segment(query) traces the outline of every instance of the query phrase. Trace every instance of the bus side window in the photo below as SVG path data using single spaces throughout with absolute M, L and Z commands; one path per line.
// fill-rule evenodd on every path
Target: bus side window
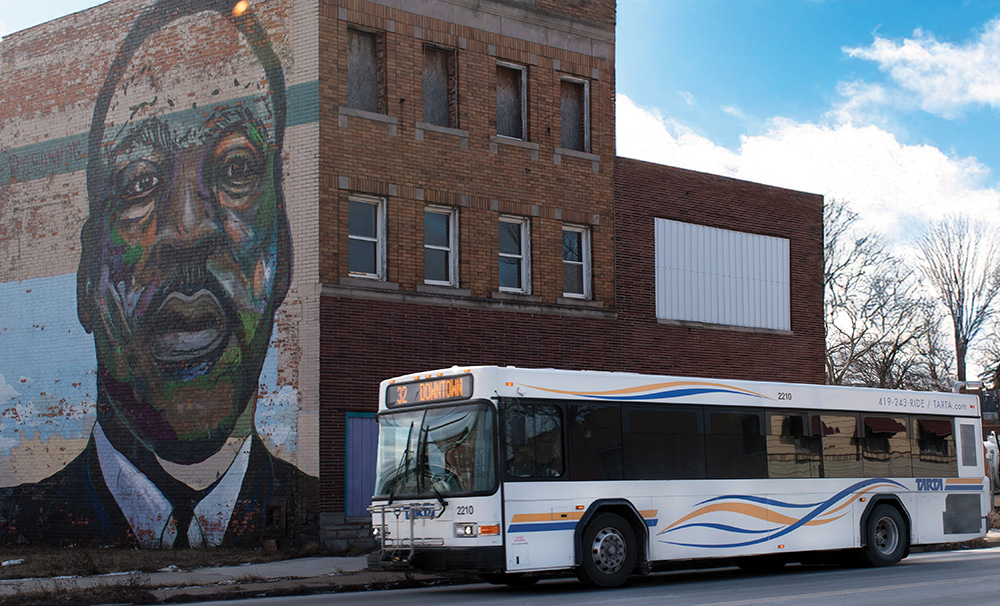
M 504 412 L 506 442 L 505 447 L 505 464 L 508 476 L 519 478 L 550 478 L 563 475 L 562 433 L 562 424 L 559 408 L 549 405 L 530 405 L 518 404 L 507 407 Z
M 913 433 L 912 434 L 913 472 L 914 477 L 957 477 L 958 473 L 955 441 L 952 420 L 947 418 L 935 418 L 913 417 L 912 422 Z

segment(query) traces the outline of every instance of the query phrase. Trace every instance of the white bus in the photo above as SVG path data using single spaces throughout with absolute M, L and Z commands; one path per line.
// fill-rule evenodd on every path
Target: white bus
M 985 536 L 990 505 L 977 396 L 615 373 L 503 367 L 455 367 L 382 381 L 380 388 L 379 435 L 376 488 L 370 512 L 380 548 L 369 560 L 376 567 L 475 572 L 491 582 L 527 584 L 543 576 L 574 572 L 581 581 L 598 586 L 617 586 L 664 563 L 730 557 L 747 569 L 805 560 L 827 551 L 849 552 L 871 565 L 892 565 L 908 554 L 911 545 L 962 541 Z

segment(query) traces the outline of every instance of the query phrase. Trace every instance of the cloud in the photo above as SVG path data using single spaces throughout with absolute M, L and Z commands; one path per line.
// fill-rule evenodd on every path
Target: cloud
M 877 36 L 869 47 L 843 48 L 849 56 L 876 62 L 880 70 L 888 74 L 891 80 L 902 89 L 918 93 L 920 97 L 920 106 L 923 110 L 945 118 L 957 118 L 967 107 L 986 105 L 1000 109 L 1000 18 L 987 23 L 977 38 L 958 44 L 936 40 L 934 35 L 919 29 L 915 30 L 912 37 L 897 41 Z
M 738 156 L 724 147 L 717 145 L 708 139 L 695 133 L 675 120 L 664 118 L 658 111 L 639 108 L 626 95 L 618 94 L 616 107 L 617 151 L 619 155 L 685 168 L 725 175 L 734 176 L 738 167 Z
M 687 105 L 692 107 L 696 105 L 696 101 L 692 93 L 685 91 L 679 91 L 678 94 L 683 98 Z
M 3 374 L 0 374 L 0 403 L 3 403 L 21 394 L 14 389 L 14 388 L 7 383 Z
M 904 145 L 890 132 L 877 126 L 833 122 L 826 124 L 794 121 L 786 118 L 772 118 L 758 135 L 742 135 L 739 150 L 732 151 L 696 134 L 678 122 L 662 117 L 657 111 L 637 107 L 626 95 L 617 95 L 617 145 L 620 155 L 814 193 L 847 201 L 867 225 L 885 235 L 888 240 L 900 243 L 914 240 L 929 221 L 957 211 L 1000 225 L 1000 190 L 987 183 L 991 176 L 988 168 L 974 158 L 949 155 L 930 145 Z

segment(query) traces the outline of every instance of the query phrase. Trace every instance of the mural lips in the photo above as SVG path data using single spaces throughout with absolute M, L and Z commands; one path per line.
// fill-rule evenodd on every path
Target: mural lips
M 169 293 L 156 313 L 160 320 L 152 325 L 154 332 L 151 336 L 154 358 L 160 366 L 186 362 L 217 360 L 227 340 L 230 333 L 223 308 L 217 297 L 208 289 L 201 289 L 191 295 L 178 292 Z

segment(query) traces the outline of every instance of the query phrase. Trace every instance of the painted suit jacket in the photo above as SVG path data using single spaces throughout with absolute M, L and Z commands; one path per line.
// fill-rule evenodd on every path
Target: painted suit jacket
M 139 545 L 129 524 L 104 480 L 93 435 L 83 452 L 56 474 L 36 483 L 0 489 L 0 538 L 6 542 L 58 545 L 104 545 L 135 546 Z M 313 498 L 318 480 L 303 473 L 293 465 L 271 455 L 257 436 L 253 436 L 247 470 L 222 543 L 222 547 L 257 547 L 266 538 L 295 538 L 299 531 L 295 522 L 304 500 Z

